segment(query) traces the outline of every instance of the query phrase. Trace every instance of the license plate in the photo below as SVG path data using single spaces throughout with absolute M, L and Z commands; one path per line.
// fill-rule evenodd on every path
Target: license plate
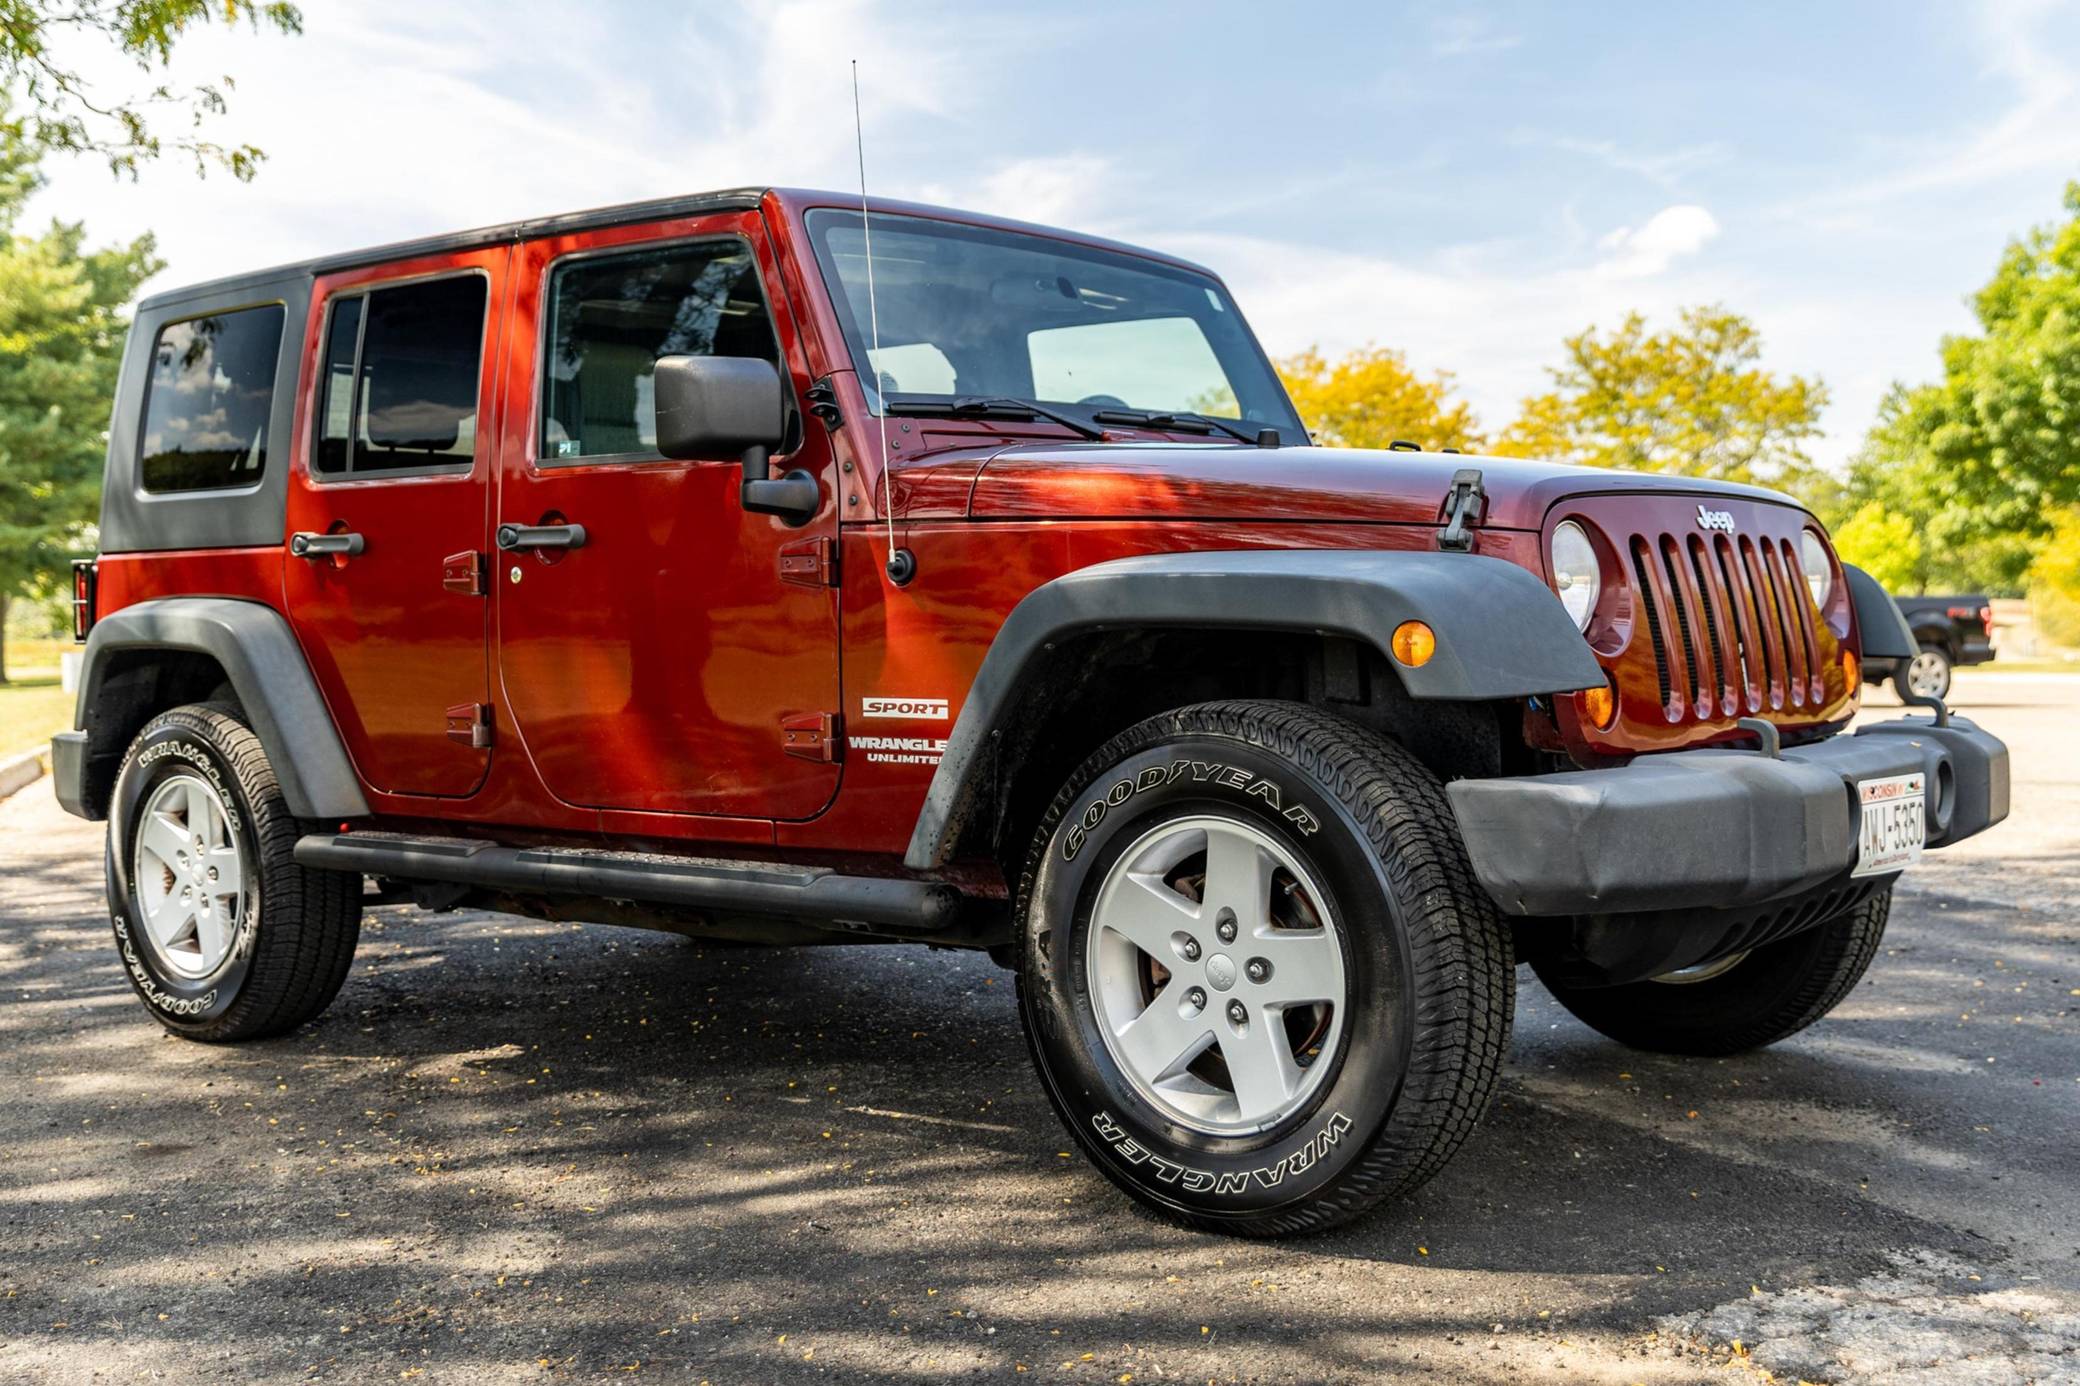
M 1857 786 L 1861 805 L 1861 818 L 1858 861 L 1851 875 L 1858 877 L 1895 872 L 1919 860 L 1925 845 L 1925 776 L 1918 773 L 1860 782 Z

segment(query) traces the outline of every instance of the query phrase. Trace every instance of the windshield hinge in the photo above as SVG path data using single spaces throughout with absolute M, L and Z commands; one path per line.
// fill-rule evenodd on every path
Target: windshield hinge
M 837 402 L 837 394 L 830 378 L 826 375 L 813 383 L 807 392 L 809 412 L 834 431 L 842 425 L 842 415 Z
M 1481 471 L 1477 469 L 1462 469 L 1455 472 L 1450 489 L 1444 502 L 1445 525 L 1437 531 L 1437 543 L 1440 550 L 1450 552 L 1466 552 L 1472 549 L 1474 537 L 1470 527 L 1479 521 L 1485 500 Z

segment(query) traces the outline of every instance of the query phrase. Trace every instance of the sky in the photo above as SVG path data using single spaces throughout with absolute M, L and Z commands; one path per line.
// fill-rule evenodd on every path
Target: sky
M 2059 216 L 2062 186 L 2080 175 L 2080 5 L 2011 0 L 1964 3 L 1539 4 L 959 3 L 932 0 L 587 0 L 306 0 L 303 36 L 204 30 L 176 52 L 174 79 L 237 81 L 211 138 L 260 144 L 269 158 L 250 185 L 172 159 L 125 183 L 91 160 L 54 161 L 37 212 L 86 223 L 96 241 L 154 231 L 168 266 L 153 288 L 423 234 L 633 199 L 758 183 L 856 189 L 850 60 L 859 61 L 869 186 L 874 191 L 1097 232 L 1197 259 L 1225 277 L 1270 352 L 1396 347 L 1421 371 L 1448 370 L 1491 432 L 1545 384 L 1566 336 L 1637 310 L 1663 325 L 1684 305 L 1720 302 L 1757 322 L 1769 368 L 1822 378 L 1832 395 L 1814 456 L 1839 467 L 1858 446 L 1890 381 L 1933 378 L 1943 334 L 1972 330 L 1968 300 L 2014 235 Z M 139 73 L 93 59 L 88 69 L 107 92 L 149 84 Z

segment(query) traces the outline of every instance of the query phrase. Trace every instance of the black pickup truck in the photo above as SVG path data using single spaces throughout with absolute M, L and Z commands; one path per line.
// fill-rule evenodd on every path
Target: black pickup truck
M 1919 652 L 1911 660 L 1886 663 L 1874 661 L 1864 669 L 1865 682 L 1875 684 L 1890 679 L 1902 699 L 1915 695 L 1948 698 L 1953 667 L 1991 662 L 1997 655 L 1991 643 L 1993 621 L 1990 599 L 1982 594 L 1941 595 L 1900 596 L 1895 599 L 1919 644 Z

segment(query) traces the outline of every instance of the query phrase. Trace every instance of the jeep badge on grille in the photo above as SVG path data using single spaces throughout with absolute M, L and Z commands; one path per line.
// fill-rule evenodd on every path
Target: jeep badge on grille
M 1700 503 L 1697 510 L 1697 523 L 1701 528 L 1732 533 L 1737 528 L 1732 513 L 1725 510 L 1713 510 Z

